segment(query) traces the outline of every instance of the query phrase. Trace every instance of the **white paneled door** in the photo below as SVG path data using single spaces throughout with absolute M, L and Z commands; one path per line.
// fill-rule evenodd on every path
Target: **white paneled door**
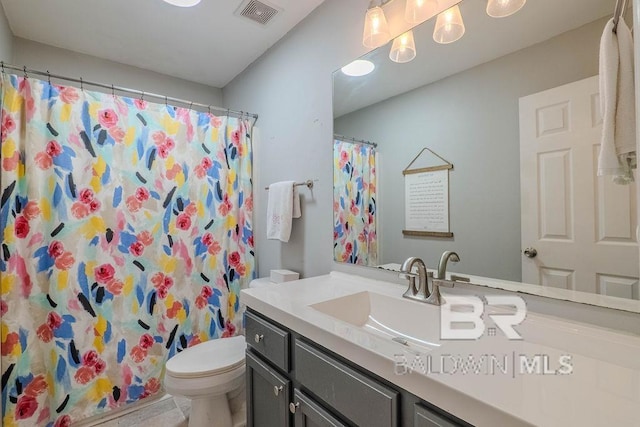
M 636 232 L 637 220 L 636 185 L 615 185 L 610 177 L 600 177 L 596 175 L 601 132 L 601 119 L 598 80 L 597 76 L 531 95 L 520 99 L 521 212 L 522 262 L 523 282 L 640 300 L 638 249 Z

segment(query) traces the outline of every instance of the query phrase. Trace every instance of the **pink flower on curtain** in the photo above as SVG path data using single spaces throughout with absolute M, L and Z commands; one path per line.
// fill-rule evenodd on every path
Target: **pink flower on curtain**
M 37 375 L 25 388 L 24 393 L 29 396 L 36 397 L 48 389 L 48 384 L 44 376 L 45 375 Z
M 108 283 L 114 277 L 115 271 L 114 267 L 109 264 L 103 264 L 95 268 L 94 273 L 97 282 L 104 284 Z
M 150 195 L 149 191 L 146 188 L 142 187 L 138 187 L 136 190 L 135 194 L 135 198 L 141 202 L 143 202 L 149 199 Z
M 45 150 L 46 154 L 50 156 L 51 157 L 55 157 L 62 153 L 62 147 L 54 140 L 52 140 L 47 143 Z
M 68 427 L 70 426 L 72 421 L 70 416 L 68 415 L 63 415 L 57 419 L 54 425 L 54 427 Z
M 94 369 L 89 366 L 81 366 L 74 375 L 74 378 L 76 382 L 83 385 L 88 383 L 93 380 L 96 375 Z
M 18 399 L 15 411 L 15 419 L 18 420 L 26 419 L 30 418 L 34 414 L 38 407 L 38 404 L 36 400 L 33 396 L 24 395 Z
M 81 219 L 89 215 L 89 207 L 81 202 L 76 202 L 72 204 L 71 212 L 72 210 L 72 215 L 77 219 Z
M 15 235 L 19 238 L 25 238 L 28 234 L 30 230 L 29 222 L 28 221 L 24 216 L 21 215 L 16 218 L 15 223 Z
M 39 215 L 41 211 L 38 205 L 35 201 L 31 201 L 27 203 L 27 204 L 24 208 L 22 213 L 28 221 L 34 219 Z
M 118 121 L 118 117 L 116 113 L 113 109 L 105 109 L 98 112 L 98 120 L 100 124 L 103 128 L 108 129 L 116 125 Z
M 178 216 L 176 221 L 176 225 L 179 229 L 184 230 L 188 230 L 191 226 L 191 218 L 188 214 L 184 213 Z
M 155 342 L 153 338 L 150 334 L 145 334 L 140 337 L 139 344 L 139 346 L 144 349 L 148 349 L 152 347 L 153 346 Z
M 86 352 L 85 352 L 82 357 L 82 361 L 83 365 L 88 366 L 94 366 L 99 359 L 99 357 L 98 353 L 94 350 L 90 350 Z
M 37 153 L 34 159 L 35 164 L 41 169 L 44 170 L 48 169 L 52 166 L 53 162 L 52 158 L 47 153 L 43 152 L 38 152 L 40 153 Z
M 136 236 L 137 240 L 141 242 L 144 246 L 149 246 L 153 243 L 154 239 L 151 233 L 147 231 L 143 231 Z
M 72 87 L 60 87 L 60 98 L 64 103 L 68 104 L 72 104 L 78 101 L 79 97 L 78 93 L 76 89 Z
M 92 200 L 94 200 L 95 195 L 93 191 L 89 188 L 85 188 L 80 191 L 79 196 L 80 201 L 85 204 L 89 204 Z

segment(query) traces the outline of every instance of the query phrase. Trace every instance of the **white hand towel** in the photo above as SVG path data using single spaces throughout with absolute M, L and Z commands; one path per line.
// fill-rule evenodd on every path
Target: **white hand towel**
M 267 209 L 267 238 L 284 242 L 288 242 L 290 237 L 294 210 L 294 181 L 284 181 L 269 185 L 269 193 Z
M 601 148 L 598 161 L 598 176 L 610 175 L 619 176 L 625 175 L 625 169 L 621 163 L 620 157 L 637 150 L 635 138 L 636 128 L 635 117 L 633 39 L 630 31 L 623 19 L 619 20 L 617 34 L 613 32 L 613 19 L 606 24 L 602 37 L 600 48 L 600 96 L 603 121 Z

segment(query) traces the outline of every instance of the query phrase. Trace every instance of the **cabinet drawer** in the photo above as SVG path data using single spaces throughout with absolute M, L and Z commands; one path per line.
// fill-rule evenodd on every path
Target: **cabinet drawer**
M 245 323 L 247 344 L 257 353 L 261 355 L 278 367 L 289 373 L 290 362 L 289 364 L 289 351 L 290 333 L 247 311 L 245 314 Z
M 445 418 L 433 411 L 420 404 L 415 404 L 414 409 L 414 427 L 456 427 L 460 425 Z
M 327 407 L 331 407 L 358 426 L 377 427 L 394 427 L 398 425 L 398 408 L 399 396 L 398 392 L 383 385 L 374 380 L 363 375 L 306 343 L 296 340 L 295 345 L 295 354 L 296 379 L 308 390 L 326 403 Z

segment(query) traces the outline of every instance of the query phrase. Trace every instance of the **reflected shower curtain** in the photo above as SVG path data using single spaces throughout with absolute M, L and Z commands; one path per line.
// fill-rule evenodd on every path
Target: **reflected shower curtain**
M 354 264 L 374 266 L 378 263 L 377 257 L 376 206 L 376 152 L 374 146 L 343 141 L 334 140 L 334 260 Z
M 38 80 L 2 74 L 2 146 L 0 219 L 2 224 L 2 250 L 0 256 L 1 291 L 2 414 L 4 426 L 21 425 L 62 426 L 159 393 L 164 364 L 168 357 L 204 340 L 235 335 L 242 326 L 238 291 L 254 274 L 250 133 L 245 121 L 151 103 L 140 100 L 57 86 Z

